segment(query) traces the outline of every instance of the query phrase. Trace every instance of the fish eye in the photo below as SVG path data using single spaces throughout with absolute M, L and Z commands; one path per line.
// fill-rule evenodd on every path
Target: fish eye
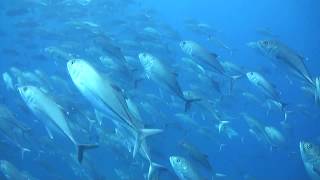
M 177 162 L 180 163 L 182 161 L 179 159 L 177 159 Z
M 21 90 L 26 91 L 29 89 L 27 87 L 22 87 L 24 88 Z
M 184 41 L 183 40 L 182 45 L 185 45 L 186 43 L 186 41 Z

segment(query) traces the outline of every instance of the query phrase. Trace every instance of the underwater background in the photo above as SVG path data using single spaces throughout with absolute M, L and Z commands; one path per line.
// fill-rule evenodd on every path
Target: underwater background
M 2 0 L 0 4 L 0 70 L 2 77 L 0 84 L 0 179 L 81 180 L 157 180 L 209 180 L 213 179 L 244 180 L 320 180 L 320 78 L 320 35 L 320 2 L 315 0 L 263 0 L 259 1 L 183 0 L 170 1 L 140 0 Z M 87 64 L 89 69 L 77 69 L 84 79 L 74 77 L 70 66 L 79 62 Z M 173 155 L 186 160 L 186 173 L 173 163 Z M 82 143 L 92 145 L 83 155 L 83 160 L 79 162 L 79 147 Z M 139 139 L 140 129 L 154 129 L 156 134 Z M 305 141 L 311 143 L 315 150 L 308 154 L 301 146 Z M 259 83 L 249 77 L 249 72 L 256 72 L 263 77 Z M 27 96 L 24 92 L 24 88 L 32 86 L 37 90 Z M 307 164 L 311 164 L 311 175 L 306 169 Z M 89 67 L 93 68 L 99 77 L 92 74 Z M 265 45 L 272 45 L 273 50 L 266 49 Z M 144 58 L 145 53 L 150 54 L 151 58 Z M 304 159 L 304 153 L 310 158 Z M 112 111 L 104 112 L 104 108 Z

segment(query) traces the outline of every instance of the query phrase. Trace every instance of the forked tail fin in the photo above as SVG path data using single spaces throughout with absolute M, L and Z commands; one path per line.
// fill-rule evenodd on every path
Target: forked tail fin
M 196 98 L 194 99 L 185 99 L 185 107 L 184 111 L 187 112 L 190 110 L 192 103 L 199 101 L 201 101 L 201 99 L 200 98 Z
M 25 152 L 31 152 L 31 150 L 30 149 L 21 147 L 21 157 L 23 161 L 24 157 Z
M 152 162 L 150 162 L 150 164 L 148 174 L 147 180 L 151 180 L 156 178 L 153 178 L 156 176 L 156 172 L 159 170 L 163 169 L 167 169 L 165 167 L 159 164 Z
M 233 75 L 235 76 L 230 76 L 230 93 L 231 93 L 234 87 L 235 82 L 245 76 L 241 75 Z
M 137 131 L 136 139 L 133 152 L 133 158 L 135 157 L 140 148 L 141 144 L 146 138 L 147 137 L 157 134 L 161 133 L 164 130 L 160 129 L 141 129 Z
M 96 144 L 79 144 L 78 146 L 77 144 L 78 154 L 78 162 L 81 163 L 83 159 L 84 152 L 87 150 L 94 149 L 98 147 L 98 145 Z

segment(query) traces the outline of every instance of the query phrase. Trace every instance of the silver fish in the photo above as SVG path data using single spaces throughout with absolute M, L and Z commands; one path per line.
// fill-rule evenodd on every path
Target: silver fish
M 78 154 L 78 159 L 80 163 L 82 160 L 84 151 L 88 149 L 96 148 L 98 146 L 96 145 L 82 144 L 78 144 L 75 140 L 68 125 L 67 120 L 63 111 L 61 107 L 57 104 L 47 95 L 38 88 L 34 86 L 22 86 L 17 88 L 22 98 L 31 111 L 32 111 L 37 118 L 41 119 L 51 139 L 53 139 L 53 135 L 51 131 L 56 130 L 57 132 L 61 132 L 68 137 L 68 138 L 73 144 L 77 146 Z
M 317 145 L 309 142 L 301 141 L 300 144 L 300 151 L 303 162 L 306 170 L 309 176 L 312 180 L 320 180 L 320 146 Z
M 185 111 L 188 111 L 190 108 L 192 103 L 196 101 L 200 101 L 200 99 L 187 99 L 184 95 L 174 73 L 170 72 L 169 68 L 164 65 L 159 59 L 152 55 L 147 53 L 140 53 L 139 56 L 140 61 L 143 67 L 144 67 L 145 73 L 147 77 L 148 78 L 161 85 L 165 85 L 166 87 L 172 91 L 180 98 L 184 101 L 185 101 Z
M 127 104 L 126 100 L 121 89 L 115 85 L 110 80 L 106 78 L 102 78 L 98 71 L 86 61 L 82 59 L 73 59 L 67 62 L 67 66 L 69 74 L 72 80 L 76 86 L 82 94 L 98 111 L 102 112 L 110 117 L 116 125 L 120 125 L 124 127 L 133 133 L 135 137 L 135 144 L 133 154 L 134 157 L 139 150 L 141 144 L 146 137 L 163 132 L 159 129 L 145 129 L 138 124 L 137 121 L 130 111 Z

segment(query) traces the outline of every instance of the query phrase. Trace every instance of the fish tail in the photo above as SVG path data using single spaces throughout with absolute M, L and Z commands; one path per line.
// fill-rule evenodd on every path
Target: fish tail
M 155 179 L 156 172 L 163 169 L 163 170 L 167 169 L 165 167 L 159 164 L 155 163 L 151 161 L 150 162 L 148 174 L 147 180 L 150 180 Z M 156 179 L 158 179 L 157 177 Z
M 146 138 L 147 137 L 157 134 L 161 133 L 164 130 L 160 129 L 139 129 L 136 136 L 136 139 L 133 152 L 133 157 L 135 157 L 140 148 L 141 144 Z
M 83 159 L 84 152 L 87 150 L 94 149 L 98 147 L 98 145 L 96 144 L 79 144 L 77 145 L 78 155 L 78 162 L 81 163 Z
M 27 148 L 21 147 L 21 158 L 23 161 L 24 157 L 25 152 L 31 152 L 31 150 Z
M 243 75 L 235 75 L 233 76 L 229 76 L 230 80 L 230 91 L 231 93 L 234 87 L 235 82 L 240 79 L 244 77 Z
M 197 102 L 202 100 L 200 98 L 196 98 L 194 99 L 185 99 L 185 107 L 184 111 L 187 112 L 190 110 L 192 103 Z
M 289 111 L 288 108 L 288 103 L 283 102 L 279 102 L 281 106 L 281 110 L 284 114 L 284 121 L 287 121 L 288 117 L 289 114 L 293 112 L 291 111 Z

